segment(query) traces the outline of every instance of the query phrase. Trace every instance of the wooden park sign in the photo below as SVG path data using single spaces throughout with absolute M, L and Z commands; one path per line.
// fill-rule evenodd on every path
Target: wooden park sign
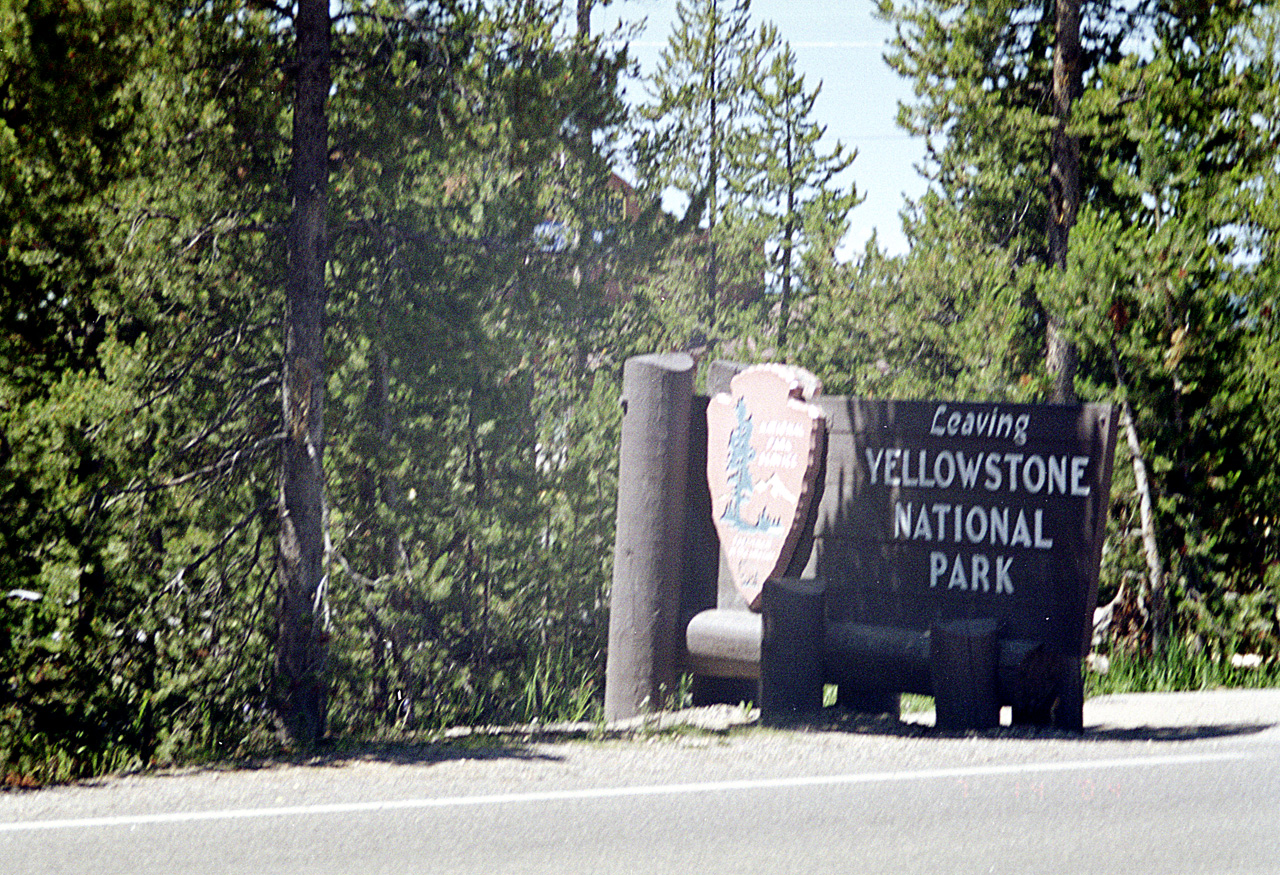
M 1012 706 L 1014 721 L 1081 728 L 1083 703 L 1080 663 L 1090 644 L 1116 437 L 1116 414 L 1110 405 L 1051 406 L 943 401 L 885 401 L 821 395 L 819 380 L 799 368 L 712 363 L 710 383 L 730 389 L 706 400 L 705 445 L 690 421 L 702 400 L 693 398 L 693 361 L 683 354 L 630 358 L 625 373 L 618 529 L 606 685 L 606 712 L 612 719 L 650 708 L 674 683 L 678 664 L 700 676 L 758 682 L 762 713 L 821 708 L 824 685 L 836 684 L 840 705 L 895 711 L 901 691 L 935 695 L 939 727 L 970 728 L 995 725 L 1002 704 Z M 716 569 L 733 580 L 720 588 Z
M 821 392 L 821 383 L 813 374 L 799 368 L 775 364 L 750 367 L 733 377 L 730 392 L 713 396 L 707 408 L 708 434 L 707 476 L 712 502 L 712 517 L 733 582 L 751 610 L 759 610 L 762 587 L 768 578 L 782 575 L 789 563 L 807 517 L 824 440 L 823 411 L 810 401 Z
M 1035 640 L 1056 654 L 1087 654 L 1089 623 L 1095 603 L 1116 436 L 1115 416 L 1109 405 L 1051 406 L 984 403 L 875 401 L 849 398 L 824 400 L 831 435 L 825 488 L 815 533 L 816 573 L 828 581 L 828 616 L 833 620 L 926 629 L 946 621 L 988 619 L 999 623 L 1002 637 Z

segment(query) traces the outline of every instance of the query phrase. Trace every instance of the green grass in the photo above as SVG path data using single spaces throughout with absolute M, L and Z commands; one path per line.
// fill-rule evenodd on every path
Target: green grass
M 900 712 L 904 714 L 928 711 L 934 708 L 934 697 L 909 693 L 903 693 L 900 698 Z M 832 684 L 824 685 L 823 708 L 830 707 L 836 705 L 838 687 Z
M 922 695 L 910 693 L 906 693 L 901 696 L 900 705 L 901 714 L 916 713 L 930 711 L 935 707 L 933 696 Z
M 1192 653 L 1182 641 L 1174 641 L 1159 656 L 1143 656 L 1120 651 L 1109 655 L 1109 667 L 1106 675 L 1090 671 L 1085 676 L 1086 696 L 1121 693 L 1191 691 L 1220 688 L 1259 688 L 1280 686 L 1280 663 L 1271 660 L 1256 668 L 1240 668 L 1232 666 L 1229 658 L 1215 658 L 1204 652 Z

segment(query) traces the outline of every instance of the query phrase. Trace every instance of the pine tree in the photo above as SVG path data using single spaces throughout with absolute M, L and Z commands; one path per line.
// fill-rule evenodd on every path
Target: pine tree
M 104 377 L 120 359 L 110 319 L 117 294 L 109 251 L 102 242 L 106 193 L 134 169 L 133 135 L 139 120 L 127 85 L 145 56 L 147 9 L 141 4 L 126 2 L 67 8 L 55 3 L 8 4 L 0 14 L 0 275 L 0 365 L 0 571 L 7 594 L 0 602 L 0 659 L 5 669 L 0 695 L 0 774 L 16 767 L 40 780 L 62 751 L 42 736 L 51 731 L 74 737 L 82 753 L 66 757 L 71 775 L 86 772 L 92 762 L 134 742 L 127 699 L 101 687 L 112 667 L 104 658 L 104 630 L 113 630 L 127 611 L 130 595 L 112 581 L 110 494 L 104 488 L 124 460 L 108 452 L 109 440 L 95 440 L 91 429 L 99 416 L 130 407 L 128 394 L 106 390 Z M 119 687 L 132 687 L 134 673 L 122 671 Z
M 748 529 L 752 524 L 743 518 L 743 509 L 754 493 L 754 484 L 749 465 L 757 455 L 751 445 L 753 426 L 744 398 L 739 397 L 735 409 L 736 423 L 730 433 L 728 442 L 729 454 L 726 463 L 726 482 L 729 488 L 729 498 L 722 517 L 741 529 Z
M 408 730 L 447 722 L 528 719 L 538 712 L 516 713 L 512 687 L 524 673 L 546 677 L 533 658 L 559 641 L 589 656 L 600 621 L 599 592 L 607 577 L 597 542 L 613 511 L 582 457 L 604 461 L 604 441 L 608 431 L 583 435 L 590 417 L 598 416 L 608 384 L 611 328 L 603 298 L 612 276 L 604 270 L 625 243 L 624 220 L 600 215 L 609 172 L 592 135 L 621 117 L 615 84 L 625 59 L 604 53 L 597 40 L 565 39 L 551 4 L 465 10 L 443 3 L 399 19 L 357 17 L 340 39 L 343 56 L 372 58 L 366 66 L 338 66 L 332 103 L 335 225 L 330 310 L 337 363 L 328 413 L 334 583 L 334 719 L 339 730 L 374 729 L 387 719 Z M 589 688 L 594 671 L 575 660 L 567 669 Z
M 1249 528 L 1240 514 L 1224 515 L 1203 485 L 1247 479 L 1235 454 L 1212 450 L 1229 427 L 1242 441 L 1252 426 L 1226 413 L 1229 398 L 1218 391 L 1241 364 L 1249 338 L 1239 305 L 1254 274 L 1240 241 L 1266 246 L 1274 231 L 1247 206 L 1275 172 L 1273 128 L 1262 105 L 1276 61 L 1257 38 L 1268 4 L 1194 8 L 1169 4 L 1081 4 L 1080 64 L 1059 63 L 1057 85 L 1051 74 L 1057 7 L 1005 3 L 921 4 L 881 8 L 899 22 L 898 50 L 891 60 L 915 82 L 917 100 L 900 114 L 909 130 L 935 139 L 925 167 L 933 186 L 911 213 L 912 254 L 903 262 L 902 286 L 920 287 L 936 275 L 939 258 L 963 273 L 921 305 L 934 335 L 909 358 L 888 357 L 888 369 L 919 373 L 928 349 L 941 353 L 948 373 L 988 393 L 1031 398 L 1065 394 L 1064 369 L 1043 364 L 1044 350 L 1079 348 L 1080 367 L 1074 387 L 1086 397 L 1130 398 L 1140 442 L 1134 442 L 1154 473 L 1159 552 L 1170 561 L 1137 598 L 1149 620 L 1139 635 L 1150 644 L 1168 632 L 1160 618 L 1161 578 L 1182 575 L 1202 595 L 1236 576 L 1275 549 L 1259 529 L 1247 537 L 1254 547 L 1239 553 L 1221 547 Z M 998 328 L 981 341 L 993 322 L 981 316 L 999 299 L 1012 334 Z M 1079 140 L 1079 195 L 1071 194 L 1072 140 Z M 957 307 L 957 289 L 976 284 L 979 294 Z
M 766 72 L 752 83 L 752 115 L 761 120 L 760 141 L 753 175 L 733 181 L 734 188 L 757 204 L 761 219 L 770 226 L 769 242 L 774 251 L 772 259 L 779 279 L 779 292 L 776 342 L 779 352 L 787 348 L 788 325 L 795 285 L 799 279 L 797 255 L 811 247 L 816 234 L 829 233 L 834 227 L 838 239 L 846 227 L 847 213 L 861 200 L 852 186 L 847 192 L 834 187 L 836 176 L 852 164 L 857 152 L 846 153 L 840 142 L 828 153 L 819 152 L 819 142 L 827 129 L 812 118 L 814 107 L 821 90 L 821 84 L 808 91 L 803 77 L 796 69 L 796 58 L 790 46 L 780 41 L 772 24 L 763 27 L 760 44 L 777 46 Z M 822 258 L 834 259 L 834 250 L 814 254 Z
M 123 4 L 35 32 L 59 52 L 76 51 L 85 63 L 1 66 L 14 136 L 0 145 L 28 150 L 1 170 L 38 175 L 67 163 L 57 187 L 6 183 L 0 208 L 13 218 L 5 315 L 19 323 L 37 281 L 51 304 L 27 330 L 6 333 L 0 351 L 14 366 L 2 387 L 0 485 L 9 586 L 19 595 L 0 600 L 0 653 L 16 673 L 0 690 L 0 770 L 38 779 L 236 748 L 270 726 L 277 558 L 281 397 L 288 229 L 290 23 L 273 10 L 214 3 L 196 8 L 138 5 L 134 31 Z M 332 183 L 322 226 L 328 233 L 326 425 L 323 449 L 329 494 L 332 639 L 303 634 L 303 648 L 328 648 L 328 663 L 300 663 L 331 707 L 313 708 L 293 726 L 296 741 L 330 726 L 348 732 L 475 719 L 512 719 L 525 704 L 502 679 L 540 670 L 527 647 L 542 620 L 594 611 L 606 575 L 596 534 L 575 522 L 586 546 L 558 563 L 537 558 L 562 523 L 545 524 L 556 496 L 541 487 L 536 434 L 554 419 L 535 393 L 544 353 L 574 348 L 580 331 L 607 332 L 597 317 L 603 282 L 588 269 L 601 246 L 549 258 L 531 233 L 553 208 L 576 228 L 585 228 L 596 204 L 570 195 L 595 188 L 603 162 L 577 135 L 616 119 L 618 58 L 559 39 L 547 6 L 473 13 L 431 3 L 409 13 L 354 4 L 341 10 L 328 147 L 314 151 Z M 89 108 L 58 97 L 65 112 L 28 112 L 27 101 L 61 94 L 37 78 L 50 76 L 94 100 Z M 590 657 L 597 615 L 565 633 L 568 672 Z M 596 486 L 563 480 L 560 487 L 588 512 L 609 503 Z M 76 148 L 46 161 L 36 150 L 65 142 Z M 39 240 L 53 218 L 76 230 Z M 593 409 L 606 410 L 607 380 L 598 379 Z M 41 191 L 73 209 L 44 210 Z
M 275 446 L 270 425 L 271 319 L 246 280 L 255 265 L 272 264 L 252 227 L 273 220 L 261 196 L 243 197 L 246 181 L 270 161 L 276 139 L 258 136 L 271 113 L 271 88 L 239 90 L 263 71 L 271 40 L 258 15 L 242 17 L 234 35 L 213 3 L 194 14 L 163 4 L 111 4 L 49 19 L 58 24 L 28 31 L 67 57 L 44 68 L 76 92 L 60 102 L 76 124 L 75 134 L 54 111 L 40 113 L 22 142 L 66 142 L 85 163 L 59 187 L 63 209 L 45 210 L 34 190 L 5 186 L 17 213 L 76 222 L 75 250 L 44 261 L 44 281 L 66 290 L 49 299 L 93 341 L 68 358 L 76 332 L 35 321 L 27 341 L 62 350 L 54 371 L 37 380 L 42 360 L 17 346 L 4 348 L 26 362 L 13 373 L 3 429 L 13 448 L 0 474 L 7 520 L 22 521 L 21 539 L 12 542 L 13 583 L 39 596 L 7 624 L 15 671 L 0 708 L 0 727 L 8 768 L 35 779 L 74 775 L 173 754 L 197 738 L 213 747 L 255 725 L 246 708 L 264 685 L 246 666 L 264 654 L 255 619 L 261 512 L 270 503 L 263 462 Z M 30 95 L 30 80 L 5 91 L 16 108 Z M 31 293 L 28 277 L 12 288 L 22 297 Z M 21 163 L 42 173 L 39 159 Z
M 279 688 L 275 691 L 282 720 L 291 739 L 305 747 L 322 739 L 326 730 L 327 643 L 330 636 L 327 599 L 327 517 L 324 461 L 326 270 L 329 252 L 328 180 L 329 130 L 326 107 L 331 83 L 331 26 L 328 0 L 300 0 L 293 20 L 296 44 L 290 178 L 288 184 L 292 206 L 287 237 L 288 266 L 284 323 L 285 349 L 281 388 L 284 411 L 280 477 L 279 533 L 280 576 L 276 657 Z
M 750 175 L 758 144 L 749 116 L 749 92 L 763 57 L 774 47 L 765 31 L 752 31 L 749 0 L 680 0 L 676 7 L 677 21 L 648 84 L 651 100 L 639 112 L 652 126 L 637 139 L 634 156 L 642 181 L 642 195 L 657 199 L 670 189 L 687 197 L 693 220 L 705 219 L 704 297 L 700 308 L 707 326 L 715 323 L 717 305 L 725 287 L 742 281 L 741 275 L 731 275 L 727 283 L 720 273 L 727 260 L 723 253 L 725 217 L 741 209 L 745 195 L 740 181 Z

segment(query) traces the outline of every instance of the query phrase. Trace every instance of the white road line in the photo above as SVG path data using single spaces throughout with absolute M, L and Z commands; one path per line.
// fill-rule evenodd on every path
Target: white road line
M 1210 763 L 1246 759 L 1244 753 L 1217 753 L 965 767 L 908 771 L 857 773 L 839 775 L 735 780 L 679 784 L 667 784 L 503 794 L 357 802 L 94 817 L 0 823 L 0 833 L 201 822 L 244 819 L 387 812 L 405 810 L 523 804 L 670 795 L 678 795 L 954 779 L 1093 770 L 1133 769 Z

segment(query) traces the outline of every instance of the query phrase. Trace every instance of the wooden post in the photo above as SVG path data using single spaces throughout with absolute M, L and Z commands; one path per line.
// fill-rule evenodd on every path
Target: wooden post
M 997 678 L 999 647 L 998 624 L 991 620 L 972 620 L 935 624 L 930 631 L 930 663 L 936 707 L 936 726 L 945 729 L 985 729 L 998 726 L 1000 709 Z
M 694 361 L 685 353 L 633 357 L 624 364 L 623 407 L 614 571 L 611 598 L 604 715 L 606 720 L 618 720 L 661 708 L 677 684 L 679 594 L 683 560 L 683 527 L 688 467 L 689 421 L 693 390 Z
M 763 621 L 761 651 L 761 716 L 766 722 L 792 713 L 812 713 L 821 711 L 823 704 L 823 635 L 825 582 L 813 579 L 767 579 L 762 594 Z

